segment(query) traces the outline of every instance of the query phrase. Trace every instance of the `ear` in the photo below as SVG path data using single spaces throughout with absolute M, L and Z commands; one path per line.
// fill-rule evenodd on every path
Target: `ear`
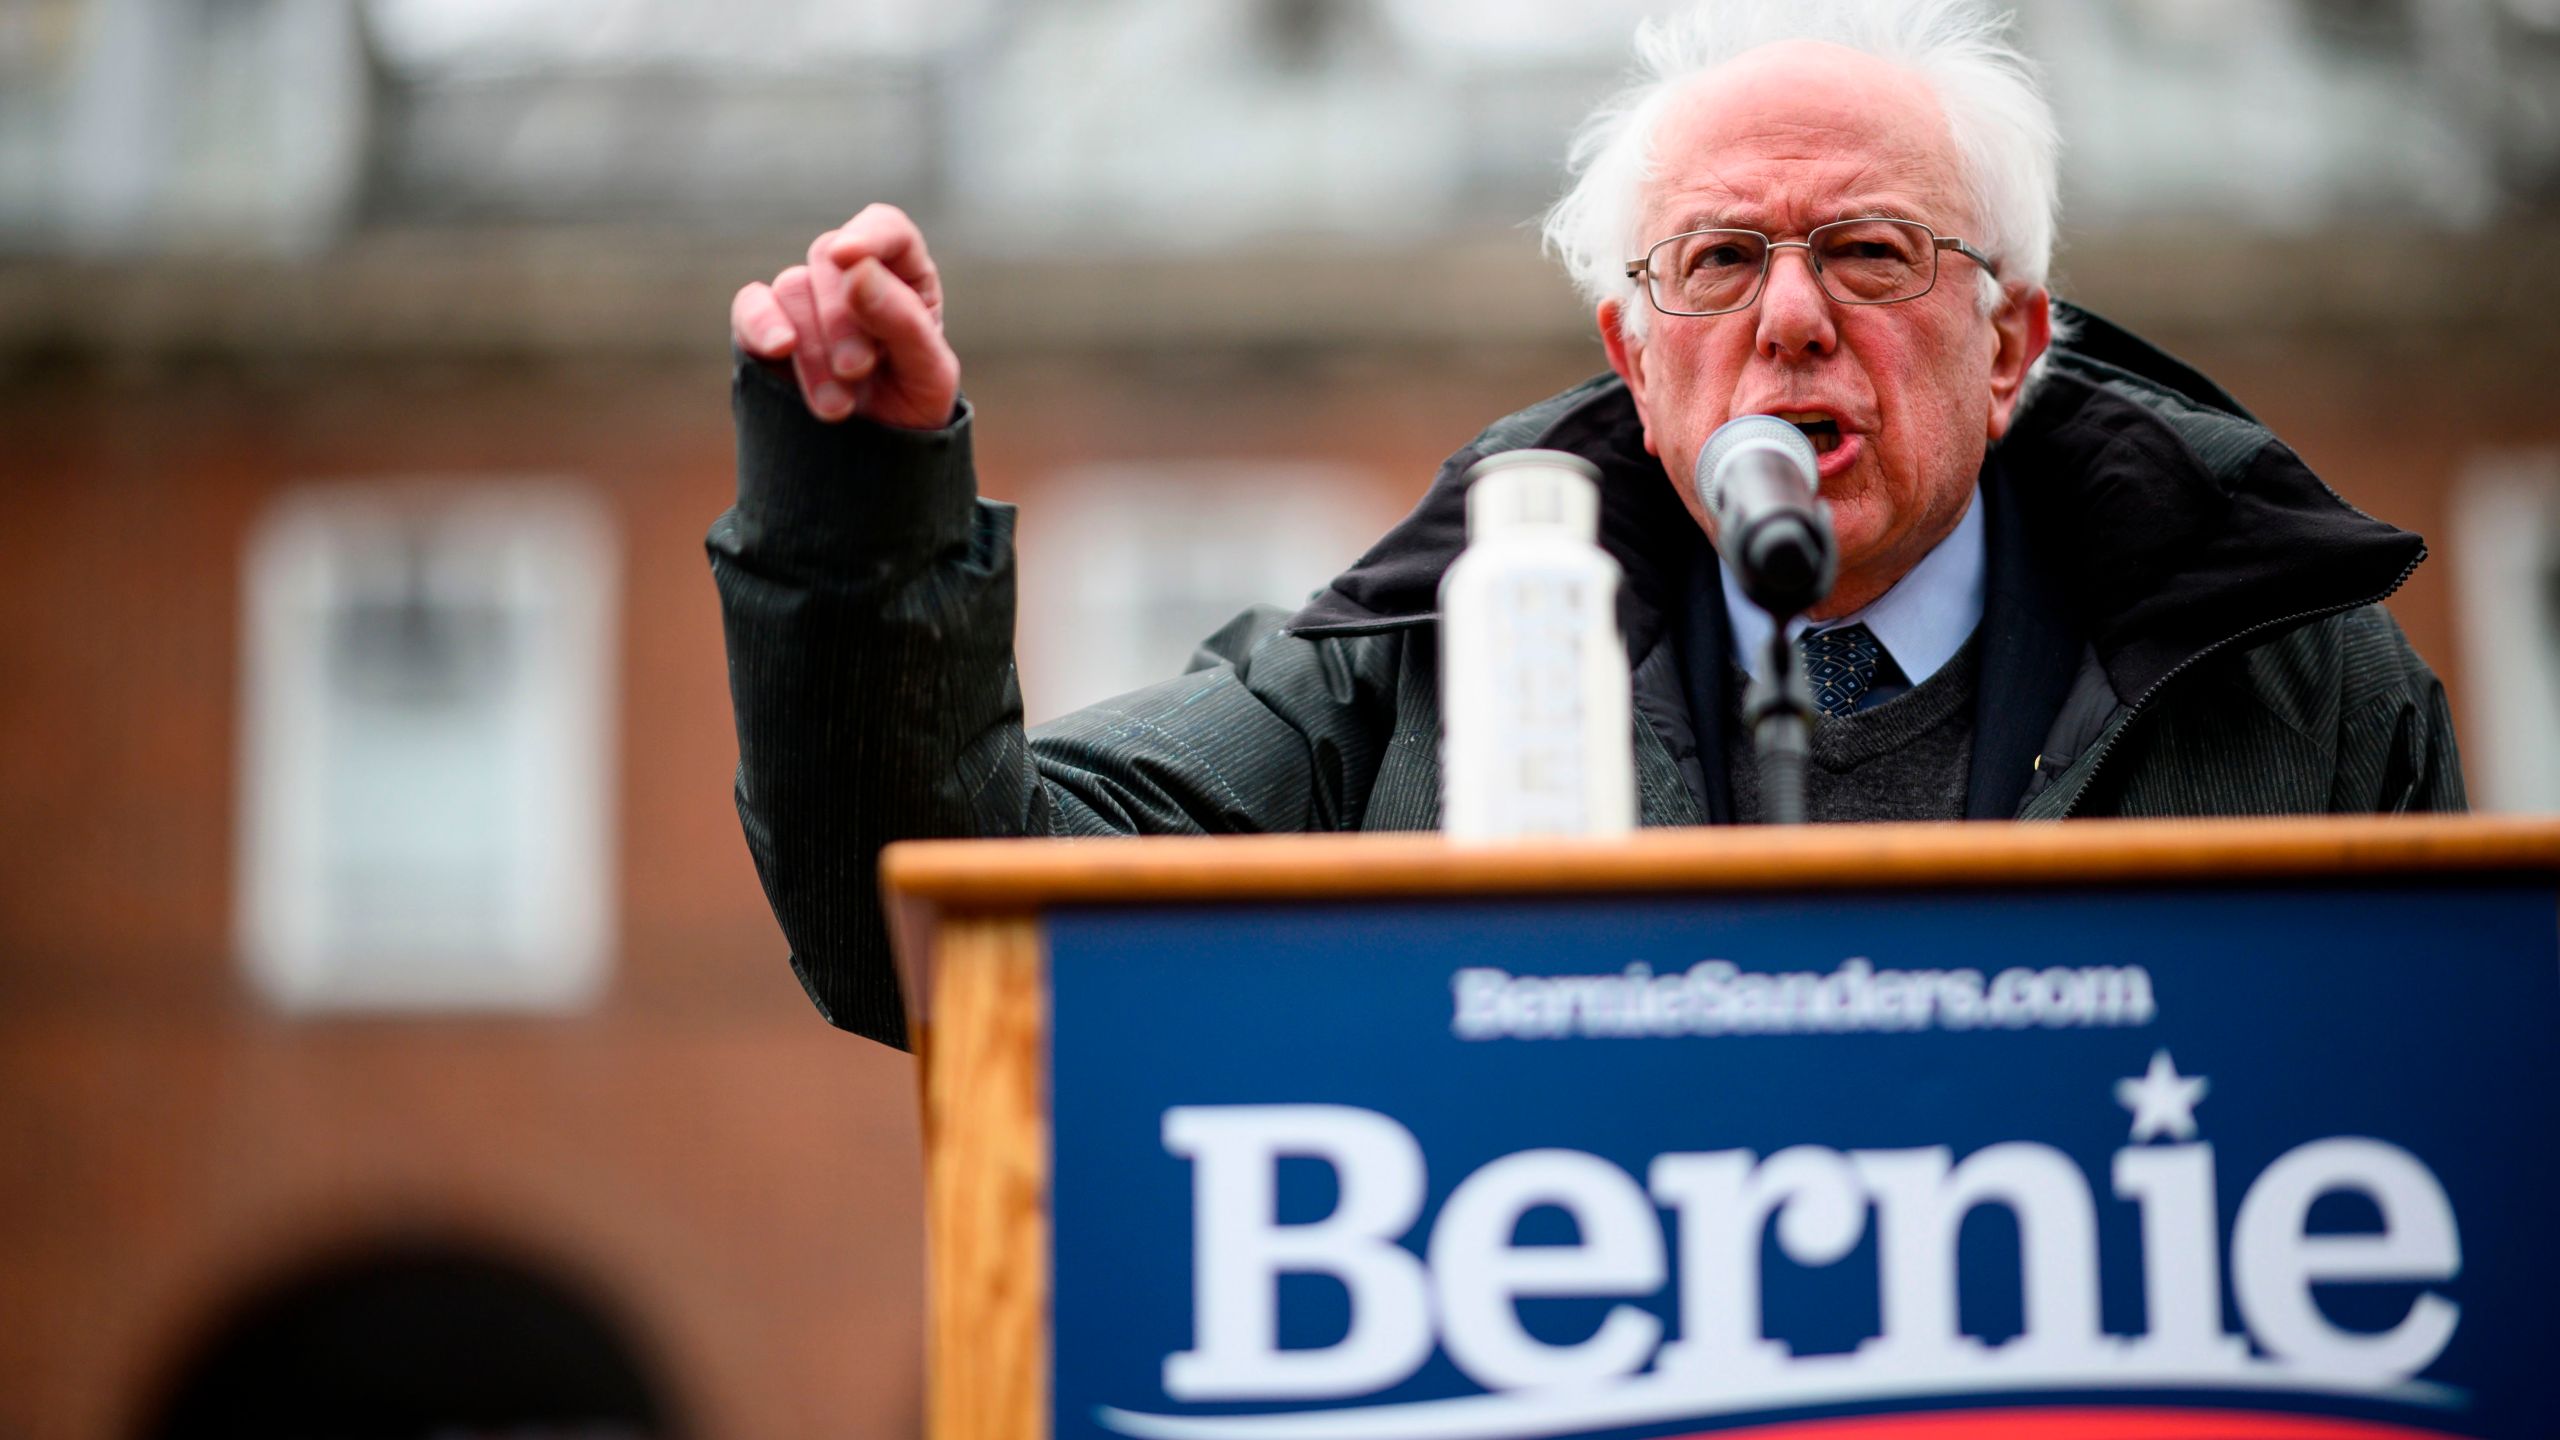
M 2048 348 L 2051 337 L 2050 297 L 2045 287 L 2017 290 L 2005 288 L 2001 305 L 1991 317 L 1996 346 L 1990 370 L 1990 394 L 1986 427 L 1987 440 L 1996 442 L 2006 434 L 2015 416 L 2018 399 L 2031 366 Z
M 1658 456 L 1659 452 L 1652 429 L 1643 366 L 1643 340 L 1625 333 L 1619 324 L 1625 312 L 1621 302 L 1613 298 L 1599 301 L 1596 314 L 1598 329 L 1611 366 L 1624 382 L 1635 405 L 1643 432 L 1645 451 Z

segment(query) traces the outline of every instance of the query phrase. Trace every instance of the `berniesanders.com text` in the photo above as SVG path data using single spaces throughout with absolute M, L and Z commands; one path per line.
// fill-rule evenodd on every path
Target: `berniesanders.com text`
M 1634 962 L 1614 974 L 1519 976 L 1494 967 L 1469 967 L 1453 975 L 1453 1033 L 1462 1040 L 1643 1037 L 2132 1027 L 2149 1024 L 2156 1011 L 2150 975 L 2142 966 L 2012 967 L 1988 975 L 1977 969 L 1878 969 L 1866 958 L 1851 958 L 1827 972 L 1752 972 L 1722 960 L 1703 960 L 1682 971 L 1656 974 L 1647 962 Z

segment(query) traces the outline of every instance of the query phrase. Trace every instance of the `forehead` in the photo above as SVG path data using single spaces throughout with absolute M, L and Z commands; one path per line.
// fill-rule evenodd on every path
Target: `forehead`
M 1945 232 L 1959 233 L 1970 224 L 1953 139 L 1942 109 L 1925 79 L 1890 62 L 1822 42 L 1792 42 L 1757 49 L 1702 77 L 1674 99 L 1656 131 L 1644 210 L 1651 226 L 1723 223 L 1791 233 L 1846 215 L 1887 211 L 1925 221 Z

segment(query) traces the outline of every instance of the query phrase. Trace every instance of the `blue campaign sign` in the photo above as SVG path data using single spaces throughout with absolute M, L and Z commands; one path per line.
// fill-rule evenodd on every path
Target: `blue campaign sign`
M 2560 1402 L 2546 1394 L 2560 1280 L 2560 905 L 2542 883 L 2433 886 L 1656 898 L 1065 910 L 1051 916 L 1055 1425 L 1057 1440 L 1487 1440 L 1563 1436 L 2294 1437 L 2549 1436 Z

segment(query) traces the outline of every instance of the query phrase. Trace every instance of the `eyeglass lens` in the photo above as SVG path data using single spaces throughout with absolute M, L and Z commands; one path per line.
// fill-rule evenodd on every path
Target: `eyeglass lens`
M 1817 228 L 1808 237 L 1816 274 L 1826 292 L 1842 303 L 1871 304 L 1910 299 L 1926 292 L 1934 282 L 1937 257 L 1932 231 L 1915 222 L 1874 219 L 1837 222 Z M 1747 230 L 1705 230 L 1672 237 L 1656 246 L 1647 265 L 1656 303 L 1668 311 L 1697 314 L 1740 309 L 1753 301 L 1765 275 L 1771 246 L 1766 237 Z

